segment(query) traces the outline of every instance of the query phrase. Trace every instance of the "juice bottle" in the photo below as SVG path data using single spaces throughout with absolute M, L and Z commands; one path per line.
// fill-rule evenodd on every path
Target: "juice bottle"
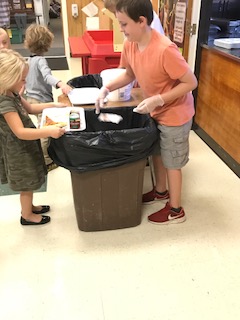
M 70 125 L 70 129 L 80 129 L 80 114 L 78 112 L 72 111 L 71 110 L 69 117 Z

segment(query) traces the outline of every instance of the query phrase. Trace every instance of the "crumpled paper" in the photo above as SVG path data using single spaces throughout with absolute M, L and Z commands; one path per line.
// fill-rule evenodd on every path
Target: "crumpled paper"
M 109 122 L 117 124 L 121 121 L 123 120 L 122 116 L 118 115 L 119 114 L 105 113 L 100 113 L 99 117 L 98 115 L 98 120 L 102 122 Z

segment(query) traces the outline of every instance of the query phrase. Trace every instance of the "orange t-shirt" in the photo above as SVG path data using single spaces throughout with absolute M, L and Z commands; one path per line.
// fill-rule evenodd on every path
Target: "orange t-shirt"
M 122 67 L 131 68 L 143 92 L 144 98 L 150 97 L 157 94 L 162 94 L 169 91 L 179 83 L 179 79 L 189 70 L 189 66 L 181 54 L 177 46 L 166 37 L 160 34 L 156 31 L 152 29 L 152 37 L 147 47 L 141 52 L 139 51 L 136 43 L 125 40 L 122 55 Z M 164 104 L 164 106 L 156 108 L 151 114 L 151 115 L 158 123 L 169 126 L 179 126 L 189 121 L 193 116 L 195 112 L 192 93 L 190 92 L 183 96 L 169 103 Z

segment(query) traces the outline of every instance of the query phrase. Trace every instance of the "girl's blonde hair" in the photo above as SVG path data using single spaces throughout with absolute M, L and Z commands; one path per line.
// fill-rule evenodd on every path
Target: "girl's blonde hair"
M 7 39 L 6 39 L 8 43 L 7 44 L 9 49 L 11 45 L 10 44 L 10 40 L 9 35 L 7 31 L 8 30 L 3 29 L 5 28 L 0 28 L 0 36 L 5 35 Z
M 0 35 L 6 34 L 7 35 L 8 35 L 7 31 L 3 28 L 0 28 Z
M 31 53 L 35 53 L 36 54 L 41 55 L 48 51 L 51 46 L 54 36 L 53 34 L 46 26 L 34 24 L 31 24 L 26 30 L 24 43 L 25 47 L 29 49 Z
M 28 65 L 25 59 L 17 52 L 10 49 L 3 49 L 1 50 L 0 51 L 0 68 L 1 72 L 0 73 L 0 95 L 6 95 L 7 91 L 11 89 L 16 83 L 20 82 L 23 73 L 25 69 Z

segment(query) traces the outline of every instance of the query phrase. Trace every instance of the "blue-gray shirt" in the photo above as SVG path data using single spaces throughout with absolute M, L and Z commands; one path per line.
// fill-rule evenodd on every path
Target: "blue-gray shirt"
M 45 57 L 36 55 L 29 58 L 28 60 L 29 68 L 29 72 L 26 79 L 26 96 L 36 99 L 42 102 L 52 102 L 53 100 L 52 87 L 56 87 L 57 83 L 61 81 L 52 76 L 52 72 L 48 65 L 47 61 Z

